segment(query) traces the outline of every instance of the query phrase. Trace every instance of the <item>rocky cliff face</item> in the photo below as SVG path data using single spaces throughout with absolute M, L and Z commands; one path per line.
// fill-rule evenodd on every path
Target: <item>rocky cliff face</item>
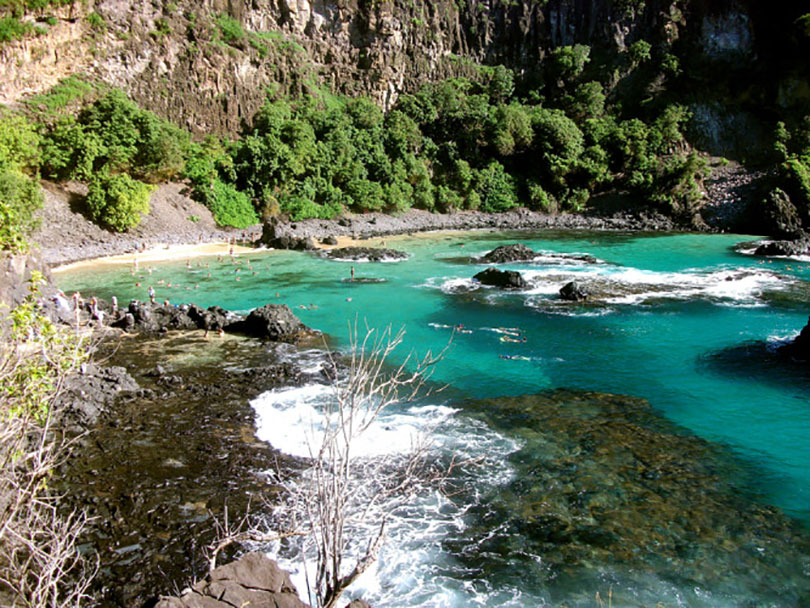
M 749 69 L 763 53 L 751 7 L 735 0 L 206 0 L 156 0 L 148 4 L 131 0 L 97 0 L 62 16 L 59 32 L 3 48 L 3 81 L 28 83 L 3 91 L 6 103 L 25 91 L 52 85 L 54 76 L 87 70 L 113 85 L 123 88 L 139 103 L 199 133 L 234 133 L 255 111 L 270 92 L 324 91 L 369 95 L 384 107 L 390 107 L 401 93 L 411 91 L 426 81 L 469 73 L 478 64 L 505 64 L 527 79 L 538 72 L 552 48 L 579 43 L 590 45 L 594 57 L 618 56 L 639 39 L 650 43 L 657 57 L 674 51 L 694 62 L 719 62 L 737 69 Z M 718 138 L 710 132 L 726 119 L 709 106 L 701 114 L 709 145 Z M 84 16 L 93 10 L 104 19 L 104 28 L 90 29 Z M 47 78 L 42 75 L 49 64 L 57 66 Z

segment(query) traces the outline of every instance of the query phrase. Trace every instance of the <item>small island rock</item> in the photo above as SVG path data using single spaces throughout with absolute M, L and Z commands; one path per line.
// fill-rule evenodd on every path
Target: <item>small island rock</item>
M 517 243 L 498 247 L 484 255 L 480 261 L 484 263 L 495 264 L 523 261 L 528 261 L 534 259 L 537 255 L 537 253 L 523 244 Z
M 571 281 L 562 287 L 559 292 L 561 299 L 571 301 L 583 301 L 589 298 L 589 294 L 582 285 L 575 281 Z
M 508 270 L 500 270 L 493 268 L 487 268 L 487 269 L 475 275 L 473 278 L 483 284 L 498 287 L 504 289 L 522 289 L 527 288 L 528 284 L 519 272 Z
M 403 260 L 408 258 L 408 254 L 397 250 L 382 248 L 352 246 L 332 249 L 324 253 L 324 257 L 342 260 L 378 262 Z

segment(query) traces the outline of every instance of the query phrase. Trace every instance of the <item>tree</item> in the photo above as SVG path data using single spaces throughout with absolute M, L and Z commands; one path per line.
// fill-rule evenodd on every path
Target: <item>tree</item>
M 299 479 L 282 482 L 286 495 L 286 508 L 281 515 L 286 519 L 300 522 L 304 543 L 301 557 L 315 561 L 314 580 L 309 581 L 311 599 L 319 608 L 333 608 L 343 593 L 375 560 L 384 541 L 387 511 L 382 513 L 373 509 L 383 503 L 390 507 L 391 498 L 402 502 L 417 489 L 418 482 L 427 479 L 439 483 L 448 473 L 428 463 L 426 446 L 418 447 L 410 454 L 397 461 L 383 458 L 370 461 L 359 457 L 357 452 L 364 435 L 386 409 L 396 402 L 408 401 L 426 393 L 425 384 L 446 349 L 434 356 L 430 351 L 421 359 L 410 356 L 399 366 L 390 369 L 390 357 L 403 341 L 404 329 L 393 335 L 390 327 L 381 332 L 367 327 L 361 334 L 356 323 L 350 329 L 350 347 L 345 365 L 330 354 L 332 398 L 325 404 L 321 419 L 313 423 L 313 431 L 307 439 L 310 453 L 309 466 Z M 351 563 L 345 563 L 351 548 L 359 549 L 360 557 Z M 366 524 L 358 527 L 358 520 Z

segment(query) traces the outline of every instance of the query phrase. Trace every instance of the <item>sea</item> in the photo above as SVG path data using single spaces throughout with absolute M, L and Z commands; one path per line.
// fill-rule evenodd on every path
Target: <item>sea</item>
M 211 256 L 139 265 L 101 263 L 57 273 L 58 286 L 107 298 L 148 300 L 147 290 L 153 285 L 157 299 L 244 312 L 269 303 L 287 304 L 303 323 L 325 333 L 324 347 L 338 354 L 350 351 L 353 332 L 404 330 L 403 341 L 386 362 L 409 370 L 428 353 L 441 353 L 422 395 L 388 406 L 354 443 L 359 501 L 348 520 L 345 567 L 350 567 L 385 520 L 385 541 L 375 562 L 347 591 L 346 599 L 361 597 L 376 607 L 801 606 L 810 605 L 810 367 L 778 356 L 777 348 L 797 335 L 810 315 L 810 259 L 759 259 L 743 244 L 754 236 L 545 230 L 536 232 L 451 232 L 371 239 L 365 244 L 403 250 L 408 259 L 377 263 L 326 258 L 316 253 L 263 250 L 221 259 Z M 319 419 L 335 393 L 325 378 L 305 385 L 268 391 L 253 401 L 258 437 L 291 456 L 310 457 Z M 434 466 L 448 473 L 439 484 L 429 475 L 407 496 L 375 498 L 373 477 L 406 461 L 418 444 Z M 472 276 L 488 267 L 480 258 L 495 247 L 519 242 L 537 252 L 533 260 L 496 266 L 521 272 L 528 287 L 509 291 L 479 284 Z M 265 548 L 291 570 L 300 591 L 313 579 L 312 554 L 294 537 Z M 313 371 L 328 364 L 322 348 L 308 348 L 288 355 Z M 558 290 L 574 280 L 591 295 L 581 303 L 562 300 Z M 312 483 L 304 472 L 287 483 Z

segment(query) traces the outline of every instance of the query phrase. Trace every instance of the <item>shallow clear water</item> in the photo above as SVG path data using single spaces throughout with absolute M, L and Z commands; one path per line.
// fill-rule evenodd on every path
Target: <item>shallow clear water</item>
M 388 246 L 409 252 L 408 261 L 378 264 L 334 261 L 299 252 L 261 252 L 241 257 L 242 265 L 210 258 L 155 264 L 150 275 L 143 264 L 134 278 L 126 265 L 62 272 L 56 278 L 66 292 L 75 289 L 105 297 L 146 299 L 149 284 L 156 286 L 157 298 L 244 311 L 269 302 L 287 303 L 306 324 L 334 336 L 338 346 L 346 346 L 347 324 L 356 318 L 376 327 L 405 325 L 407 346 L 421 353 L 441 350 L 452 336 L 453 345 L 434 373 L 434 380 L 452 385 L 447 394 L 430 402 L 448 409 L 396 412 L 387 429 L 411 428 L 435 419 L 432 429 L 444 451 L 486 455 L 486 461 L 471 477 L 478 481 L 476 491 L 452 501 L 430 494 L 411 506 L 391 529 L 396 548 L 384 551 L 377 572 L 360 581 L 375 605 L 595 605 L 594 592 L 616 588 L 614 604 L 717 605 L 795 605 L 803 592 L 789 593 L 796 583 L 786 567 L 772 576 L 785 578 L 770 585 L 735 582 L 737 574 L 717 574 L 715 580 L 668 574 L 666 563 L 639 568 L 617 558 L 581 562 L 570 574 L 545 566 L 542 549 L 511 529 L 502 533 L 514 542 L 488 556 L 486 568 L 466 554 L 484 549 L 481 532 L 492 521 L 491 536 L 509 522 L 486 511 L 520 510 L 504 488 L 531 475 L 522 465 L 546 445 L 523 431 L 520 423 L 497 423 L 468 403 L 473 399 L 530 394 L 563 387 L 646 398 L 659 416 L 690 434 L 720 444 L 735 460 L 729 492 L 763 504 L 774 505 L 805 525 L 810 523 L 810 375 L 768 359 L 768 348 L 793 335 L 807 322 L 810 264 L 788 260 L 761 261 L 732 250 L 743 237 L 724 235 L 643 235 L 544 231 L 537 233 L 461 233 L 385 239 Z M 498 245 L 516 242 L 553 254 L 528 263 L 501 265 L 524 273 L 531 285 L 526 291 L 504 292 L 475 285 L 468 279 L 486 267 L 473 259 Z M 602 293 L 600 304 L 576 304 L 558 301 L 557 290 L 574 278 Z M 256 404 L 261 434 L 263 409 L 285 410 L 302 403 L 300 395 L 270 396 Z M 504 341 L 501 328 L 518 328 L 525 342 Z M 352 265 L 357 277 L 380 278 L 386 282 L 364 284 L 347 282 Z M 797 556 L 799 579 L 810 571 L 805 559 Z M 726 568 L 725 562 L 708 560 L 716 570 Z

